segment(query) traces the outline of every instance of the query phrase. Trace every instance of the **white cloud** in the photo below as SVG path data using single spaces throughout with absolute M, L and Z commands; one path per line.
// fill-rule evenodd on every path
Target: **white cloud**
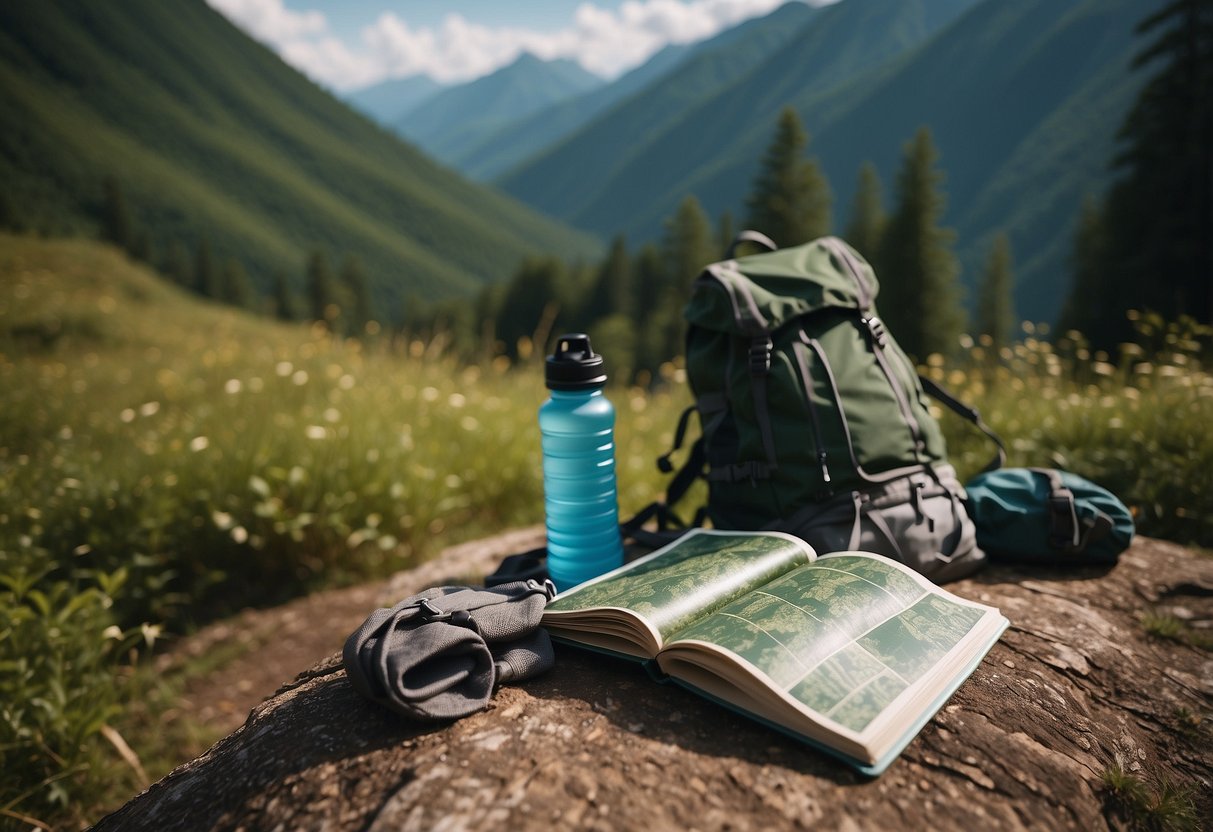
M 208 0 L 216 8 L 254 36 L 274 47 L 285 60 L 317 81 L 339 90 L 353 89 L 388 78 L 424 73 L 440 81 L 458 82 L 484 75 L 512 61 L 525 50 L 545 59 L 566 58 L 577 60 L 588 70 L 610 78 L 637 65 L 667 45 L 702 40 L 744 20 L 773 11 L 784 0 L 627 0 L 615 11 L 585 1 L 576 9 L 571 25 L 550 32 L 516 27 L 488 27 L 451 12 L 436 27 L 413 26 L 393 12 L 385 12 L 361 31 L 361 42 L 352 45 L 332 35 L 324 15 L 316 11 L 295 12 L 285 8 L 282 0 Z
M 208 0 L 210 5 L 238 24 L 255 37 L 276 46 L 280 46 L 300 38 L 321 34 L 327 31 L 328 24 L 324 15 L 318 11 L 293 12 L 285 7 L 283 0 Z

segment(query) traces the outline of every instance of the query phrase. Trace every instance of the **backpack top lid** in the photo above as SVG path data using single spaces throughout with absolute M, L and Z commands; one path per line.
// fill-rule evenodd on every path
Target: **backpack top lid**
M 768 334 L 794 318 L 828 307 L 868 311 L 872 306 L 880 288 L 873 270 L 860 254 L 837 237 L 825 237 L 797 247 L 755 254 L 710 265 L 695 283 L 684 316 L 688 323 L 709 329 L 751 336 Z M 727 291 L 711 290 L 720 285 Z

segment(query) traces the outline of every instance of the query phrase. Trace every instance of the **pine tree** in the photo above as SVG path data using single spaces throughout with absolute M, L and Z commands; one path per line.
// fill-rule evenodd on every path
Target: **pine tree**
M 655 243 L 646 243 L 635 256 L 632 268 L 633 276 L 633 308 L 638 325 L 642 327 L 646 324 L 656 306 L 658 298 L 671 281 L 661 251 Z
M 1010 243 L 1006 233 L 999 233 L 993 242 L 980 286 L 977 307 L 977 334 L 989 336 L 991 347 L 996 352 L 1009 343 L 1016 325 L 1013 296 L 1014 280 Z
M 272 300 L 275 318 L 288 322 L 298 320 L 298 311 L 294 295 L 290 290 L 285 271 L 280 268 L 274 270 L 272 278 Z
M 205 237 L 199 241 L 196 251 L 194 263 L 193 286 L 195 292 L 204 297 L 216 299 L 220 298 L 220 275 L 214 259 L 209 239 Z
M 308 311 L 312 320 L 326 323 L 331 327 L 341 311 L 336 305 L 333 283 L 333 277 L 327 254 L 323 250 L 317 249 L 310 254 L 307 265 L 305 282 L 308 302 Z
M 499 307 L 495 324 L 496 336 L 503 342 L 506 356 L 527 358 L 541 351 L 555 324 L 562 305 L 562 296 L 567 279 L 567 266 L 555 257 L 530 257 L 523 261 L 510 280 Z
M 684 293 L 688 291 L 692 280 L 700 273 L 705 266 L 717 259 L 717 249 L 710 223 L 695 196 L 687 195 L 680 204 L 674 216 L 665 221 L 662 251 L 673 288 Z
M 410 337 L 422 337 L 429 324 L 430 307 L 426 300 L 415 291 L 411 290 L 405 294 L 400 306 L 400 319 L 402 331 Z M 494 283 L 485 287 L 481 294 L 481 298 L 499 288 L 499 284 Z M 478 301 L 479 308 L 483 301 Z
M 666 339 L 664 333 L 660 331 L 655 320 L 659 302 L 665 296 L 672 282 L 660 249 L 654 243 L 648 243 L 638 252 L 633 264 L 635 325 L 639 334 L 635 346 L 634 369 L 638 376 L 646 376 L 650 379 L 655 375 L 664 358 L 661 354 Z M 647 383 L 642 378 L 638 378 L 639 383 Z
M 718 225 L 718 242 L 720 258 L 723 258 L 736 238 L 737 234 L 736 224 L 731 212 L 726 210 L 721 214 Z
M 1089 338 L 1095 338 L 1104 343 L 1115 336 L 1105 328 L 1110 325 L 1119 327 L 1124 314 L 1123 299 L 1118 297 L 1105 286 L 1108 242 L 1101 207 L 1094 199 L 1088 196 L 1084 201 L 1077 227 L 1070 262 L 1071 286 L 1059 317 L 1058 327 L 1061 332 L 1077 331 Z
M 707 217 L 696 198 L 689 195 L 682 201 L 675 215 L 665 221 L 662 249 L 664 279 L 657 291 L 647 326 L 646 341 L 638 348 L 639 358 L 651 371 L 682 353 L 684 327 L 681 312 L 690 293 L 691 283 L 708 264 L 719 259 L 717 241 Z
M 763 159 L 760 171 L 747 202 L 747 226 L 770 236 L 780 247 L 790 247 L 830 233 L 832 195 L 826 179 L 815 162 L 803 158 L 810 139 L 795 110 L 789 107 L 781 112 L 774 137 Z
M 613 241 L 607 256 L 594 274 L 588 293 L 581 305 L 583 312 L 581 317 L 587 327 L 593 322 L 612 315 L 631 316 L 633 296 L 631 261 L 624 236 L 619 235 Z
M 373 315 L 371 307 L 369 288 L 361 259 L 351 254 L 344 259 L 340 275 L 340 280 L 348 295 L 348 308 L 343 310 L 348 335 L 359 336 L 365 335 L 367 325 L 372 319 Z
M 1134 68 L 1157 67 L 1128 114 L 1119 134 L 1120 149 L 1111 166 L 1120 176 L 1109 191 L 1102 214 L 1104 225 L 1103 277 L 1096 289 L 1077 276 L 1073 285 L 1088 295 L 1070 299 L 1068 321 L 1088 336 L 1093 346 L 1110 350 L 1132 335 L 1125 310 L 1150 308 L 1170 319 L 1186 313 L 1205 323 L 1213 322 L 1213 0 L 1172 0 L 1137 25 L 1137 34 L 1154 38 L 1135 56 Z M 1110 294 L 1120 302 L 1110 312 L 1090 303 L 1092 289 L 1105 300 Z
M 129 253 L 135 244 L 136 237 L 135 222 L 121 186 L 115 177 L 107 176 L 103 183 L 103 202 L 101 214 L 102 238 Z
M 161 270 L 162 274 L 171 282 L 176 285 L 185 288 L 190 287 L 192 269 L 189 254 L 185 245 L 180 240 L 173 240 L 170 244 Z
M 246 309 L 252 309 L 255 294 L 244 269 L 240 262 L 234 258 L 227 258 L 220 274 L 220 278 L 218 299 L 230 305 Z
M 851 217 L 845 235 L 846 240 L 870 262 L 876 258 L 888 219 L 883 205 L 882 188 L 875 166 L 870 162 L 866 162 L 861 166 L 856 193 L 852 205 Z
M 965 326 L 965 315 L 960 302 L 959 267 L 952 250 L 955 233 L 938 225 L 946 203 L 940 189 L 944 174 L 934 169 L 938 156 L 929 130 L 923 126 L 905 147 L 903 161 L 897 180 L 898 204 L 887 225 L 877 259 L 880 271 L 881 293 L 878 304 L 886 323 L 907 353 L 921 361 L 933 353 L 949 354 L 954 352 Z

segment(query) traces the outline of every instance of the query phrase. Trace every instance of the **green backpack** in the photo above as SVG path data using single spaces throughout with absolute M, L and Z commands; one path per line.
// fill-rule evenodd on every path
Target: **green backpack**
M 871 266 L 843 240 L 830 237 L 780 251 L 764 236 L 746 231 L 742 238 L 773 250 L 709 265 L 696 281 L 683 315 L 687 321 L 686 372 L 696 402 L 679 423 L 674 450 L 682 445 L 691 411 L 697 412 L 702 433 L 667 491 L 667 503 L 673 506 L 696 478 L 706 477 L 710 494 L 705 513 L 715 527 L 730 529 L 780 529 L 803 537 L 820 552 L 863 548 L 897 558 L 937 581 L 968 575 L 985 561 L 963 503 L 963 490 L 947 460 L 944 438 L 927 405 L 923 383 L 942 401 L 988 432 L 975 412 L 961 405 L 919 374 L 877 316 L 875 301 L 879 287 Z M 657 462 L 664 471 L 673 471 L 668 454 Z

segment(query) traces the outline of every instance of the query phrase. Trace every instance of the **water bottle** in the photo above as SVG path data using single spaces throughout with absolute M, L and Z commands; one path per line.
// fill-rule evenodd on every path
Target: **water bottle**
M 539 408 L 539 422 L 542 440 L 548 573 L 560 592 L 622 565 L 623 547 L 619 529 L 613 434 L 616 411 L 603 393 L 606 377 L 602 356 L 594 353 L 587 334 L 570 334 L 559 337 L 554 353 L 546 359 L 545 378 L 551 397 Z

